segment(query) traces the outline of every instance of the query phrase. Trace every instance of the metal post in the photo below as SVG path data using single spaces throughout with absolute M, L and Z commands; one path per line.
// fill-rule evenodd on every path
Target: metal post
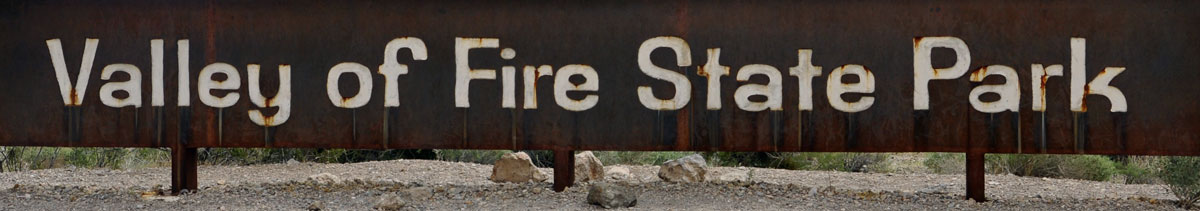
M 558 192 L 565 191 L 567 187 L 572 185 L 574 181 L 574 155 L 573 151 L 567 150 L 554 150 L 554 180 L 553 189 Z
M 177 146 L 171 148 L 172 156 L 172 169 L 171 176 L 172 186 L 171 184 L 172 193 L 177 194 L 185 190 L 196 190 L 198 185 L 197 180 L 197 169 L 196 156 L 197 152 L 196 148 L 186 148 L 181 146 Z
M 984 171 L 985 159 L 984 152 L 973 150 L 969 150 L 966 154 L 966 191 L 967 197 L 978 202 L 982 202 L 986 201 L 985 194 L 985 175 Z

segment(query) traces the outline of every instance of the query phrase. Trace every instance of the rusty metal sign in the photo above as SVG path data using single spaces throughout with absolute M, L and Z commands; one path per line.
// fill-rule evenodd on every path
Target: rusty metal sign
M 598 1 L 576 2 L 371 1 L 332 2 L 320 1 L 122 1 L 101 3 L 80 1 L 7 2 L 0 16 L 0 146 L 175 147 L 178 172 L 186 171 L 195 147 L 228 147 L 514 149 L 555 150 L 566 160 L 571 150 L 799 151 L 866 152 L 1071 153 L 1165 155 L 1200 155 L 1200 59 L 1200 4 L 1192 1 L 1027 2 L 1023 1 L 967 2 L 844 2 Z

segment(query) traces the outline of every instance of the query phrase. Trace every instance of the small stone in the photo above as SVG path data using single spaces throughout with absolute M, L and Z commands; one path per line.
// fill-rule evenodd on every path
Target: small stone
M 605 170 L 601 161 L 596 157 L 595 157 L 591 151 L 585 151 L 574 155 L 574 178 L 576 183 L 581 182 L 585 182 L 599 180 L 603 178 L 605 174 Z
M 299 162 L 293 159 L 288 159 L 290 160 L 286 161 L 286 164 L 291 165 L 296 164 L 300 163 Z
M 341 180 L 338 176 L 328 173 L 321 173 L 319 174 L 313 175 L 308 177 L 308 180 L 312 181 L 319 184 L 335 184 L 341 182 Z
M 621 166 L 612 167 L 608 168 L 605 172 L 605 180 L 612 181 L 625 181 L 627 182 L 635 179 L 628 168 Z
M 750 177 L 750 171 L 746 169 L 739 168 L 725 173 L 717 177 L 717 181 L 732 182 L 736 182 L 749 181 Z
M 550 176 L 538 170 L 533 164 L 530 157 L 524 152 L 518 152 L 516 153 L 509 153 L 501 156 L 501 157 L 493 166 L 493 171 L 490 180 L 497 182 L 510 182 L 517 183 L 534 181 L 535 182 L 546 181 Z
M 403 191 L 410 199 L 417 200 L 423 200 L 432 198 L 433 194 L 431 189 L 427 187 L 415 187 L 413 188 L 409 188 Z
M 703 182 L 707 173 L 707 167 L 706 162 L 702 156 L 698 154 L 694 154 L 685 157 L 664 162 L 660 167 L 658 177 L 663 180 L 669 182 Z
M 631 187 L 615 183 L 601 182 L 591 184 L 588 191 L 587 202 L 590 204 L 598 205 L 604 208 L 622 208 L 635 206 L 637 202 L 638 193 L 634 192 Z
M 157 201 L 172 202 L 179 201 L 181 197 L 175 196 L 161 196 L 155 195 L 149 196 L 143 195 L 143 199 L 145 200 L 152 201 Z
M 393 210 L 401 210 L 406 206 L 408 202 L 398 195 L 393 193 L 389 193 L 381 196 L 378 200 L 373 207 L 378 210 L 392 211 Z
M 325 209 L 325 205 L 320 201 L 315 201 L 311 203 L 306 209 L 310 211 L 318 211 L 323 210 Z
M 224 180 L 217 180 L 216 183 L 218 185 L 225 185 L 227 182 Z

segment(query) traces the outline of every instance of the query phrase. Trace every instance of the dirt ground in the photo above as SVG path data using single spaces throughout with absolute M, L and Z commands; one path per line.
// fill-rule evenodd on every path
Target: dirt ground
M 297 163 L 244 166 L 200 166 L 199 171 L 200 190 L 175 196 L 158 193 L 169 186 L 169 168 L 156 168 L 121 170 L 93 169 L 55 169 L 0 173 L 0 210 L 302 210 L 312 207 L 322 207 L 328 210 L 370 210 L 384 194 L 397 193 L 405 195 L 406 209 L 429 210 L 543 210 L 589 210 L 601 208 L 585 203 L 587 183 L 578 184 L 564 192 L 552 192 L 550 181 L 518 184 L 493 182 L 487 179 L 491 171 L 491 165 L 423 160 L 395 160 L 345 164 Z M 656 177 L 658 166 L 626 166 L 634 174 L 633 187 L 640 192 L 637 206 L 627 209 L 644 210 L 916 210 L 938 209 L 969 210 L 1177 210 L 1171 203 L 1174 198 L 1163 185 L 1131 185 L 1106 182 L 1020 177 L 1008 175 L 987 175 L 987 191 L 989 202 L 979 203 L 963 199 L 965 181 L 962 175 L 943 175 L 904 171 L 886 174 L 788 170 L 736 167 L 710 167 L 709 181 L 701 183 L 666 183 Z M 749 181 L 714 181 L 721 175 L 733 172 L 749 174 Z M 334 177 L 309 178 L 326 172 Z M 551 169 L 541 169 L 550 174 Z

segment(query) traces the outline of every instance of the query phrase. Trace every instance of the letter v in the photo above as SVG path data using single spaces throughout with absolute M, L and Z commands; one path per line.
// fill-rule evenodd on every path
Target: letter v
M 68 106 L 79 106 L 83 99 L 92 67 L 99 39 L 89 38 L 86 43 L 79 72 L 79 76 L 76 80 L 76 84 L 73 88 L 70 84 L 70 79 L 68 75 L 61 43 L 59 39 L 51 39 L 46 41 L 49 51 L 64 104 Z

